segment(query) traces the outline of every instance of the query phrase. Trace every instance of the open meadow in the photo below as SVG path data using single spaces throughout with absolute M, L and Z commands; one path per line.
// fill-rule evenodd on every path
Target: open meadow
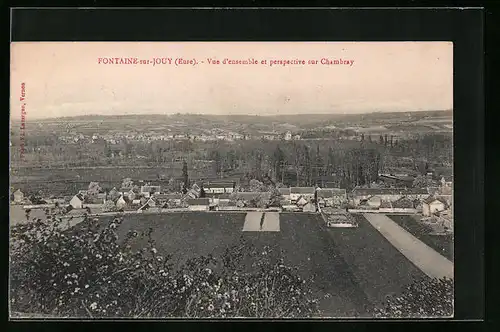
M 159 254 L 172 256 L 173 266 L 179 266 L 189 258 L 212 254 L 216 256 L 234 246 L 242 246 L 244 252 L 252 249 L 263 250 L 266 245 L 272 249 L 271 254 L 276 259 L 282 257 L 286 263 L 297 267 L 299 275 L 312 283 L 315 294 L 321 299 L 320 306 L 324 316 L 345 317 L 368 317 L 374 305 L 383 301 L 387 295 L 400 292 L 404 286 L 416 278 L 425 278 L 424 274 L 393 247 L 365 220 L 359 220 L 360 226 L 355 229 L 327 229 L 319 215 L 311 214 L 283 213 L 279 215 L 279 231 L 243 231 L 246 213 L 223 213 L 183 212 L 158 215 L 149 214 L 125 216 L 123 223 L 118 228 L 119 235 L 124 236 L 129 230 L 144 231 L 153 228 L 152 236 Z M 143 239 L 132 244 L 136 248 L 144 247 L 147 240 Z M 106 224 L 110 217 L 101 217 L 101 223 Z M 251 262 L 243 260 L 246 267 L 252 269 Z

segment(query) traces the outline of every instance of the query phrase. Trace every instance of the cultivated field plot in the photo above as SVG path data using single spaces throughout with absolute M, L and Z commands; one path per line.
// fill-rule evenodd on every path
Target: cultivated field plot
M 387 216 L 410 233 L 417 238 L 433 249 L 453 262 L 454 255 L 453 252 L 454 247 L 452 234 L 442 235 L 435 235 L 431 234 L 433 231 L 431 227 L 422 223 L 420 223 L 410 216 L 392 215 Z
M 361 215 L 354 215 L 358 224 L 358 228 L 328 228 L 324 227 L 333 240 L 337 252 L 342 254 L 345 261 L 349 266 L 353 276 L 360 288 L 362 288 L 371 303 L 382 303 L 387 295 L 398 293 L 403 290 L 403 288 L 414 280 L 428 277 L 393 246 Z
M 415 277 L 423 277 L 422 273 L 393 247 L 365 221 L 356 229 L 327 229 L 320 215 L 295 213 L 279 213 L 279 231 L 275 227 L 243 231 L 247 214 L 243 213 L 218 213 L 186 212 L 158 215 L 128 215 L 119 229 L 120 234 L 125 234 L 131 229 L 142 231 L 152 227 L 157 249 L 161 255 L 171 254 L 173 263 L 178 264 L 191 257 L 211 254 L 218 255 L 234 245 L 239 245 L 242 237 L 245 244 L 262 250 L 266 246 L 271 246 L 273 258 L 283 257 L 286 264 L 297 267 L 301 277 L 312 280 L 312 286 L 316 295 L 320 300 L 320 307 L 326 317 L 369 317 L 372 304 L 382 299 L 389 293 L 398 291 Z M 261 215 L 256 215 L 247 220 L 258 222 L 261 220 Z M 274 221 L 277 214 L 273 213 L 267 219 Z M 249 268 L 251 264 L 244 261 L 243 264 Z M 266 225 L 266 212 L 262 220 Z

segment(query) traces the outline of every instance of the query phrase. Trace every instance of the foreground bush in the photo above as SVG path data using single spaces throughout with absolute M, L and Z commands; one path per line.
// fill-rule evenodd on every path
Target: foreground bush
M 141 234 L 131 230 L 124 239 L 119 239 L 116 231 L 122 222 L 124 217 L 118 217 L 103 226 L 98 219 L 87 218 L 72 231 L 63 230 L 64 222 L 55 216 L 48 216 L 46 221 L 39 220 L 11 227 L 10 298 L 12 311 L 70 317 L 306 317 L 318 315 L 317 302 L 312 296 L 310 284 L 298 276 L 295 269 L 286 266 L 282 260 L 272 261 L 270 248 L 258 251 L 243 242 L 238 246 L 227 249 L 225 254 L 220 257 L 199 257 L 188 261 L 180 268 L 173 268 L 169 258 L 159 255 L 151 235 L 153 229 Z M 148 238 L 147 246 L 138 250 L 131 249 L 140 237 Z M 252 262 L 250 269 L 244 269 L 243 260 Z
M 389 297 L 383 307 L 376 310 L 376 317 L 406 318 L 433 317 L 453 317 L 454 289 L 453 279 L 445 278 L 442 279 L 437 279 L 419 280 L 410 285 L 398 296 L 393 296 Z

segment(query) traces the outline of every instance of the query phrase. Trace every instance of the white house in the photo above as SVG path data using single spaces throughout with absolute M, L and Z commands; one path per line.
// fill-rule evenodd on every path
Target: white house
M 69 203 L 74 209 L 81 209 L 83 208 L 83 204 L 84 198 L 81 194 L 76 194 L 78 195 L 73 196 Z
M 432 216 L 434 213 L 444 211 L 446 208 L 446 202 L 442 199 L 440 198 L 430 197 L 423 201 L 423 208 L 422 212 L 424 216 Z
M 292 139 L 292 135 L 290 131 L 287 131 L 284 137 L 284 139 L 288 141 Z
M 234 190 L 234 183 L 232 182 L 219 182 L 215 183 L 209 183 L 203 186 L 206 193 L 210 193 L 214 194 L 216 193 L 220 194 L 225 193 L 232 193 Z
M 307 200 L 311 200 L 315 198 L 316 189 L 313 187 L 291 187 L 290 190 L 290 198 L 292 202 L 292 203 L 297 201 L 300 197 L 305 197 L 303 198 Z

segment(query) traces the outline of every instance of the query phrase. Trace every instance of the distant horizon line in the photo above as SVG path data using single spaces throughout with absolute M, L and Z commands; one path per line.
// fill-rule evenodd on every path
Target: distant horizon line
M 166 114 L 162 113 L 136 113 L 116 114 L 112 115 L 106 114 L 96 114 L 74 115 L 51 117 L 31 117 L 31 119 L 40 120 L 52 120 L 79 117 L 113 117 L 136 116 L 155 116 L 162 115 L 167 117 L 171 116 L 180 115 L 215 116 L 239 116 L 262 117 L 285 116 L 295 116 L 306 115 L 310 116 L 321 115 L 352 115 L 375 114 L 407 113 L 432 112 L 452 112 L 454 109 L 436 110 L 416 110 L 394 111 L 371 111 L 348 113 L 293 113 L 271 114 L 241 114 L 229 113 L 225 114 L 205 113 L 184 113 L 178 112 Z

